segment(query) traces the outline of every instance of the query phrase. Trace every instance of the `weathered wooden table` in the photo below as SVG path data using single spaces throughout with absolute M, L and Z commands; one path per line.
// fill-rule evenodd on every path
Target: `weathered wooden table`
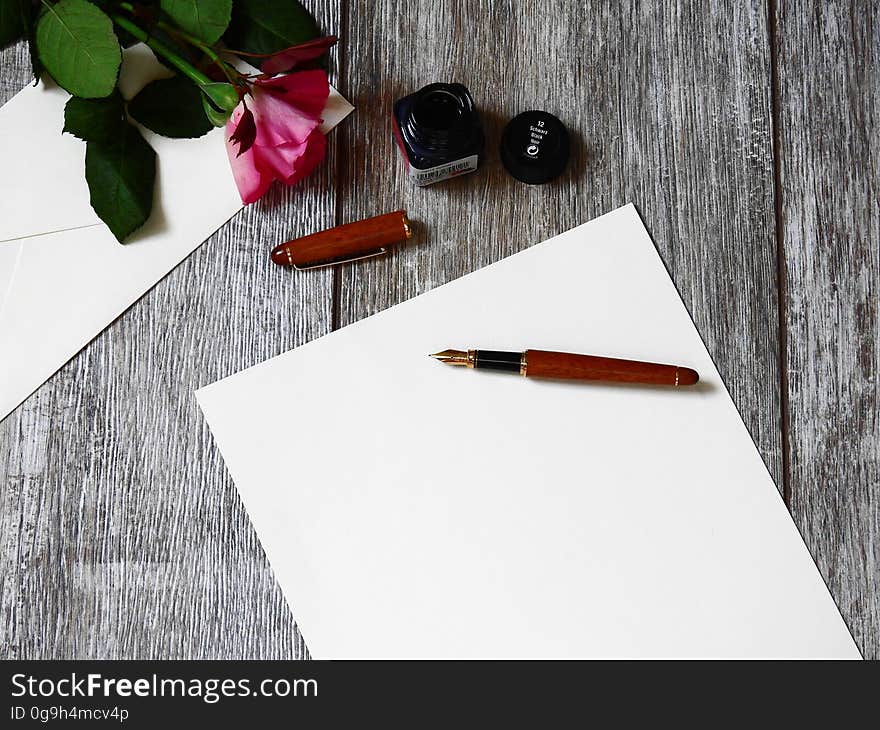
M 637 205 L 863 654 L 880 658 L 880 210 L 880 7 L 877 2 L 656 2 L 437 0 L 324 0 L 310 4 L 327 30 L 344 38 L 335 54 L 335 82 L 358 109 L 331 137 L 331 153 L 321 172 L 293 189 L 276 189 L 224 227 L 0 424 L 0 564 L 3 658 L 288 658 L 308 655 L 283 598 L 193 397 L 193 390 L 496 260 L 631 200 Z M 415 189 L 405 177 L 390 135 L 391 100 L 436 79 L 466 82 L 485 113 L 492 153 L 478 174 L 427 189 Z M 267 249 L 282 240 L 403 206 L 421 223 L 416 240 L 387 258 L 303 274 L 270 265 Z M 530 188 L 508 178 L 493 151 L 504 120 L 529 107 L 556 112 L 575 134 L 576 152 L 568 175 L 552 187 Z M 25 49 L 19 45 L 0 54 L 2 103 L 29 81 Z

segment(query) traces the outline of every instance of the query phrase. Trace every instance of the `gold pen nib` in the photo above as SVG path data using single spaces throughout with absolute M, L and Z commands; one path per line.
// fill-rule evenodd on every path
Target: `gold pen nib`
M 454 365 L 469 365 L 469 354 L 465 351 L 448 349 L 437 353 L 431 354 L 429 356 L 444 363 Z

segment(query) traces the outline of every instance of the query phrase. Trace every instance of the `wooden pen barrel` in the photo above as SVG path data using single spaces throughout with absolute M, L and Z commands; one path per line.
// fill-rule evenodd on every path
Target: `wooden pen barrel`
M 386 247 L 409 239 L 413 233 L 405 210 L 399 210 L 394 212 L 342 225 L 290 241 L 275 248 L 272 252 L 272 260 L 281 265 L 289 265 L 305 268 L 341 261 L 354 259 L 380 250 Z
M 524 374 L 529 377 L 576 380 L 587 380 L 664 385 L 693 385 L 699 380 L 698 373 L 693 369 L 677 366 L 595 356 L 536 350 L 527 350 L 525 354 L 526 365 Z

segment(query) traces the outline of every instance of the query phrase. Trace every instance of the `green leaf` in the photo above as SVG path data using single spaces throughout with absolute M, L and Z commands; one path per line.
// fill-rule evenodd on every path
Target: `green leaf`
M 213 82 L 198 85 L 201 91 L 213 104 L 218 109 L 227 112 L 228 115 L 234 110 L 240 101 L 240 97 L 235 87 L 228 83 L 224 82 Z
M 35 38 L 35 31 L 33 28 L 28 35 L 28 47 L 32 70 L 35 80 L 35 84 L 39 81 L 43 73 L 43 65 L 39 58 Z
M 200 137 L 213 128 L 202 106 L 202 95 L 198 87 L 187 78 L 180 76 L 154 81 L 145 86 L 129 103 L 129 113 L 137 121 L 145 127 L 160 135 L 175 138 L 191 138 Z
M 94 5 L 86 0 L 62 0 L 56 4 L 47 6 L 47 10 L 37 23 L 36 42 L 40 60 L 58 84 L 73 95 L 86 98 L 96 98 L 108 96 L 115 87 L 121 62 L 121 50 L 110 18 Z
M 113 140 L 123 131 L 123 126 L 127 124 L 123 99 L 117 90 L 108 97 L 97 99 L 84 99 L 76 97 L 71 97 L 65 106 L 64 117 L 65 121 L 63 131 L 71 134 L 85 141 Z
M 86 178 L 89 188 L 92 207 L 120 242 L 145 223 L 151 213 L 153 197 L 156 167 L 156 154 L 134 125 L 127 123 L 122 125 L 119 133 L 114 139 L 88 142 L 85 163 Z
M 37 56 L 35 41 L 35 23 L 39 6 L 30 0 L 0 0 L 0 50 L 23 38 L 27 38 L 32 68 L 36 81 L 40 78 L 42 66 Z
M 24 37 L 29 27 L 27 20 L 30 16 L 30 3 L 26 0 L 0 0 L 0 50 Z
M 232 0 L 161 0 L 160 7 L 183 30 L 209 44 L 213 44 L 223 35 L 230 23 L 232 7 Z
M 319 33 L 315 20 L 305 8 L 296 0 L 282 0 L 274 2 L 270 0 L 234 0 L 231 24 L 225 35 L 226 44 L 231 48 L 249 53 L 272 54 L 318 37 Z M 252 64 L 254 59 L 248 59 Z
M 203 95 L 202 99 L 203 109 L 207 117 L 215 127 L 224 127 L 229 118 L 229 113 L 218 109 L 215 107 L 208 97 Z

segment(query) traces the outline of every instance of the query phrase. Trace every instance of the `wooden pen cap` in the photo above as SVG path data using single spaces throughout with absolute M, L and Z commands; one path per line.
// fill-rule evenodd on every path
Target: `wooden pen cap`
M 386 254 L 391 246 L 408 240 L 413 234 L 405 209 L 394 212 L 335 227 L 324 231 L 289 241 L 276 247 L 271 254 L 272 261 L 278 265 L 292 266 L 299 270 L 316 268 Z

